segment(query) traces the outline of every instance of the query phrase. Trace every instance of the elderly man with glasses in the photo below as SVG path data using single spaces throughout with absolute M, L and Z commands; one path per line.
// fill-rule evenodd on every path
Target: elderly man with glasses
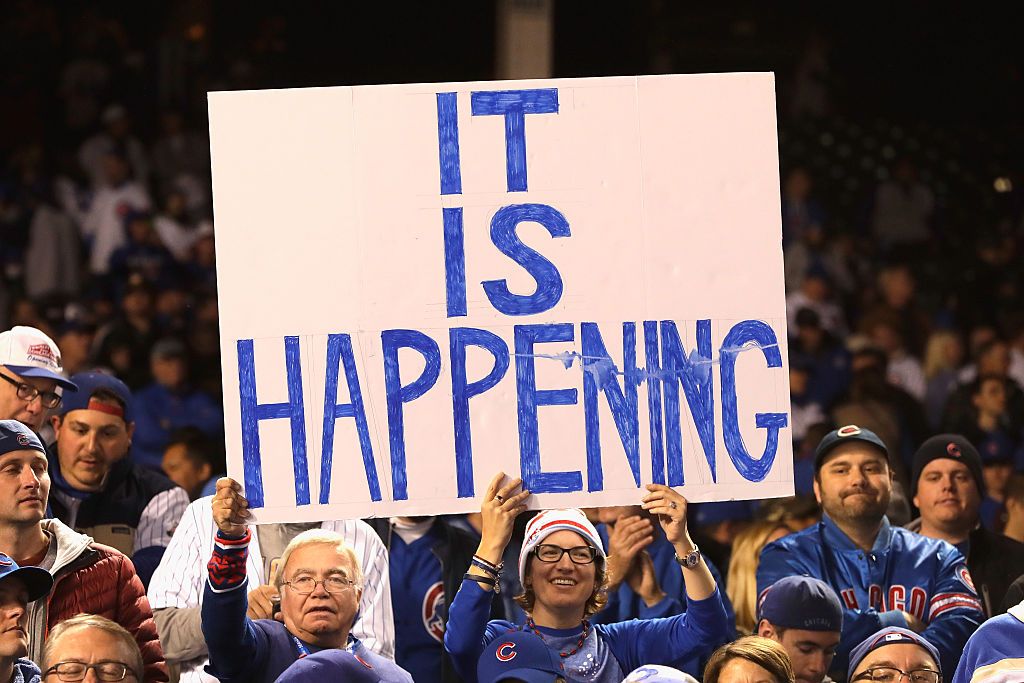
M 363 577 L 359 562 L 340 534 L 322 529 L 313 529 L 299 534 L 285 548 L 275 580 L 280 596 L 280 612 L 272 619 L 251 619 L 246 616 L 248 605 L 246 565 L 251 534 L 247 526 L 250 515 L 239 484 L 228 477 L 217 481 L 217 492 L 212 502 L 214 520 L 218 529 L 208 571 L 201 612 L 202 628 L 209 650 L 210 663 L 206 670 L 224 683 L 243 681 L 255 683 L 273 682 L 295 661 L 315 652 L 343 648 L 362 661 L 387 683 L 411 683 L 412 677 L 392 661 L 371 651 L 349 633 L 357 614 L 363 586 Z
M 54 341 L 38 329 L 22 326 L 17 326 L 0 334 L 0 419 L 18 420 L 38 433 L 44 426 L 48 411 L 60 407 L 62 396 L 57 389 L 75 391 L 78 387 L 63 376 L 60 352 Z
M 92 681 L 129 681 L 133 683 L 146 681 L 142 654 L 132 634 L 116 623 L 99 615 L 81 614 L 60 623 L 52 632 L 43 651 L 43 683 L 84 681 L 93 671 Z

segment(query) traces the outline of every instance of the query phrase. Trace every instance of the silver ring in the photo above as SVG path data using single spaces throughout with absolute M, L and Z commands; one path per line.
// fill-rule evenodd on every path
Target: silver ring
M 670 503 L 669 505 L 671 509 L 677 509 L 678 507 L 677 503 L 674 501 L 670 501 Z
M 500 495 L 496 495 L 495 498 L 499 503 L 503 503 L 504 502 L 504 498 Z

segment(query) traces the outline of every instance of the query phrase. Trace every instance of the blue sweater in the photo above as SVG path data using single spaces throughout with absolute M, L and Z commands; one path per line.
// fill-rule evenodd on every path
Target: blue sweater
M 1024 680 L 1024 603 L 1011 608 L 1010 612 L 993 618 L 985 622 L 969 639 L 958 666 L 952 679 L 952 683 L 970 683 L 974 681 L 983 682 L 989 680 Z M 984 667 L 987 674 L 977 675 L 978 670 Z M 999 674 L 1006 678 L 998 678 Z
M 705 642 L 719 642 L 732 636 L 732 629 L 718 589 L 705 600 L 688 600 L 686 613 L 663 619 L 632 620 L 620 623 L 595 625 L 588 641 L 580 651 L 564 660 L 568 681 L 583 680 L 574 676 L 577 671 L 585 672 L 588 683 L 619 682 L 629 672 L 643 664 L 660 664 L 677 667 Z M 444 643 L 460 676 L 468 683 L 475 683 L 478 659 L 489 642 L 502 634 L 521 628 L 509 622 L 501 620 L 488 621 L 491 593 L 483 590 L 475 581 L 465 580 L 451 605 Z M 579 636 L 579 629 L 562 630 L 542 629 L 547 645 L 558 652 Z M 607 661 L 594 663 L 593 658 L 605 653 L 609 655 Z

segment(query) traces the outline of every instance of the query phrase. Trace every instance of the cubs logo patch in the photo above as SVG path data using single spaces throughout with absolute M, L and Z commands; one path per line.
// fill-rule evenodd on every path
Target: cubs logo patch
M 967 567 L 961 564 L 955 571 L 955 573 L 959 580 L 967 586 L 972 591 L 976 593 L 977 592 L 974 584 Z
M 0 566 L 13 566 L 13 561 L 5 554 L 0 553 Z
M 424 627 L 429 634 L 439 643 L 443 643 L 444 631 L 443 609 L 445 598 L 443 582 L 439 581 L 429 587 L 424 597 L 421 613 Z
M 498 660 L 502 662 L 508 662 L 512 660 L 517 656 L 517 652 L 515 650 L 515 643 L 510 641 L 501 644 L 497 649 L 495 655 Z
M 848 437 L 857 435 L 861 434 L 861 428 L 855 425 L 849 425 L 839 428 L 836 433 L 838 437 Z
M 955 443 L 949 442 L 946 447 L 947 453 L 951 456 L 955 458 L 961 458 L 962 454 L 960 447 Z
M 26 434 L 18 433 L 16 439 L 19 445 L 24 446 L 28 446 L 32 443 L 30 439 Z

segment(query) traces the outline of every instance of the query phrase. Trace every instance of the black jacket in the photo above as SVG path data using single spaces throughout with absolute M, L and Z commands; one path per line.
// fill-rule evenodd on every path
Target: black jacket
M 443 610 L 443 620 L 447 623 L 450 605 L 462 584 L 464 574 L 468 571 L 474 554 L 479 544 L 479 538 L 468 532 L 448 522 L 442 517 L 436 517 L 435 522 L 444 532 L 431 549 L 441 565 L 445 594 Z M 390 551 L 393 530 L 389 520 L 385 518 L 366 519 L 366 521 L 380 536 L 386 548 Z M 439 644 L 438 648 L 442 661 L 442 683 L 462 683 L 462 679 L 457 675 L 448 655 L 443 646 Z M 505 619 L 501 600 L 496 596 L 492 601 L 491 619 Z M 404 609 L 399 605 L 393 605 L 395 610 Z
M 982 602 L 987 618 L 1001 613 L 1005 597 L 1011 584 L 1024 573 L 1024 544 L 979 526 L 969 536 L 968 568 Z

